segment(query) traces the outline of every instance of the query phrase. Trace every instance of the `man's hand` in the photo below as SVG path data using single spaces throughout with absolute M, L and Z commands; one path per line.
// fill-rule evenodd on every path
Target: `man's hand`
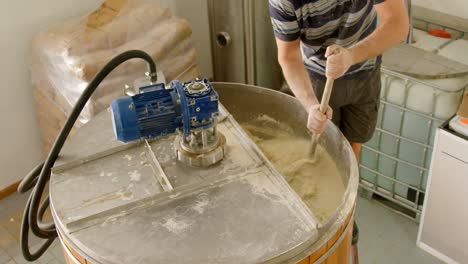
M 328 106 L 328 108 L 325 115 L 320 110 L 320 104 L 314 104 L 308 108 L 308 118 L 307 127 L 311 132 L 319 134 L 322 133 L 325 127 L 327 119 L 331 119 L 333 113 L 332 108 Z
M 342 76 L 354 63 L 352 54 L 349 50 L 338 45 L 332 45 L 326 48 L 325 57 L 327 58 L 326 67 L 326 77 L 334 80 Z

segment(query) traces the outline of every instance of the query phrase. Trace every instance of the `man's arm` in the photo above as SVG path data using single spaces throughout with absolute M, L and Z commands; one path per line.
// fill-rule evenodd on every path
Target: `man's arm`
M 318 103 L 318 100 L 314 93 L 307 71 L 303 63 L 300 48 L 300 41 L 299 39 L 292 41 L 284 41 L 277 38 L 276 40 L 278 49 L 278 60 L 281 66 L 285 78 L 291 90 L 301 103 L 306 110 L 312 105 Z
M 278 50 L 278 60 L 281 66 L 285 78 L 290 88 L 296 97 L 307 111 L 308 111 L 309 115 L 307 127 L 313 132 L 321 133 L 325 126 L 327 117 L 331 119 L 332 111 L 330 107 L 327 111 L 327 115 L 323 115 L 319 110 L 320 104 L 315 94 L 308 74 L 302 60 L 302 56 L 300 50 L 300 40 L 298 39 L 291 41 L 284 41 L 276 37 L 276 39 Z
M 327 61 L 326 73 L 327 77 L 335 79 L 343 75 L 352 65 L 366 60 L 381 54 L 388 49 L 404 40 L 408 34 L 409 26 L 409 20 L 404 2 L 404 0 L 387 0 L 374 6 L 380 20 L 380 24 L 374 32 L 364 39 L 347 49 L 341 47 L 337 45 L 328 46 L 325 56 L 328 58 Z M 341 50 L 338 55 L 328 55 L 336 48 Z
M 319 109 L 320 105 L 315 95 L 306 69 L 302 61 L 302 57 L 300 49 L 300 29 L 297 20 L 294 6 L 290 0 L 269 0 L 269 10 L 274 33 L 275 34 L 278 50 L 278 60 L 282 68 L 284 76 L 291 90 L 303 106 L 308 113 L 308 119 L 307 126 L 312 132 L 321 133 L 325 127 L 327 116 L 331 119 L 332 111 L 330 107 L 326 115 L 322 114 Z

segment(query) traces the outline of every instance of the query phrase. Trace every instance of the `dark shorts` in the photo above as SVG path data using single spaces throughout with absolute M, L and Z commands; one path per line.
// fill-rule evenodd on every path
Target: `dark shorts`
M 359 73 L 351 78 L 340 78 L 334 81 L 333 88 L 329 104 L 333 110 L 333 114 L 332 121 L 342 132 L 347 139 L 351 142 L 364 143 L 370 140 L 375 130 L 380 102 L 381 79 L 380 72 L 380 66 L 376 70 Z M 321 100 L 325 84 L 325 77 L 310 73 L 310 77 L 314 91 L 318 99 Z
M 359 231 L 358 227 L 356 223 L 356 222 L 355 220 L 353 224 L 352 239 L 352 245 L 356 245 L 358 243 L 359 239 Z

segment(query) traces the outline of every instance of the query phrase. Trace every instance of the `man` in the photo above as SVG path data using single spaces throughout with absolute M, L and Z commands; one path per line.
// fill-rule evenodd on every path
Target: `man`
M 278 59 L 289 87 L 308 112 L 308 129 L 314 133 L 321 133 L 324 129 L 327 118 L 331 118 L 349 141 L 358 160 L 362 143 L 366 142 L 372 137 L 376 124 L 380 93 L 380 75 L 381 53 L 406 39 L 409 27 L 407 12 L 403 0 L 269 0 L 271 19 L 278 48 Z M 335 79 L 328 110 L 324 116 L 319 109 L 319 99 L 322 95 L 326 78 Z M 355 263 L 357 263 L 357 227 L 353 232 L 353 248 Z M 377 27 L 377 16 L 380 20 Z

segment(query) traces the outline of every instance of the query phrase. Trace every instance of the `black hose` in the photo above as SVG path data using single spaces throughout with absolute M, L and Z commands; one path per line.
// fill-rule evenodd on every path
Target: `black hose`
M 145 60 L 149 66 L 151 81 L 155 82 L 157 77 L 156 65 L 151 57 L 145 52 L 138 50 L 129 50 L 115 57 L 111 60 L 100 70 L 82 93 L 77 101 L 53 145 L 45 161 L 34 168 L 23 180 L 18 188 L 19 193 L 24 193 L 33 188 L 25 208 L 21 229 L 21 247 L 23 255 L 27 261 L 32 261 L 37 260 L 47 249 L 58 235 L 55 226 L 53 222 L 47 223 L 43 223 L 43 216 L 49 206 L 49 199 L 48 195 L 41 205 L 41 200 L 46 185 L 50 178 L 51 170 L 74 124 L 78 118 L 82 110 L 95 90 L 108 74 L 125 61 L 135 58 L 139 58 Z M 31 253 L 28 245 L 29 229 L 37 236 L 47 240 L 36 252 Z
M 32 196 L 31 194 L 27 201 L 25 208 L 21 226 L 21 233 L 20 238 L 22 253 L 24 257 L 27 261 L 34 261 L 41 257 L 42 255 L 54 241 L 57 235 L 51 236 L 46 239 L 46 240 L 37 251 L 32 253 L 30 252 L 28 243 L 29 239 L 29 221 L 27 215 L 29 213 Z

